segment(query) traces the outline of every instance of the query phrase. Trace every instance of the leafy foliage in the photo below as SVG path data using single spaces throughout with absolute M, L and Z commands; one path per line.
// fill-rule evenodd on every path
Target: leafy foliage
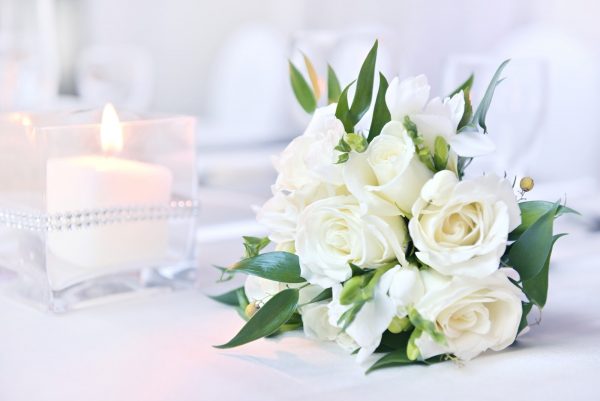
M 348 101 L 348 94 L 349 88 L 357 81 L 353 81 L 345 87 L 342 91 L 339 97 L 336 109 L 335 115 L 342 123 L 346 132 L 353 132 L 355 123 L 350 114 L 350 107 Z
M 354 80 L 345 88 L 340 95 L 335 116 L 343 123 L 345 130 L 349 133 L 354 132 L 354 127 L 360 120 L 367 111 L 371 103 L 373 92 L 374 77 L 378 46 L 378 42 L 376 41 L 362 64 L 356 84 L 356 89 L 353 100 L 351 105 L 349 105 L 347 96 L 349 88 L 354 84 Z
M 470 94 L 471 89 L 474 82 L 474 74 L 471 74 L 465 82 L 464 82 L 447 97 L 451 97 L 461 92 L 463 92 L 464 101 L 465 105 L 463 115 L 457 127 L 459 130 L 467 124 L 468 124 L 471 119 L 473 114 L 473 110 L 471 101 Z
M 324 301 L 329 300 L 331 300 L 332 296 L 332 290 L 331 288 L 327 288 L 322 291 L 312 299 L 304 304 L 302 305 L 305 305 Z
M 215 348 L 224 349 L 240 346 L 266 336 L 270 335 L 275 332 L 291 318 L 296 309 L 299 297 L 299 289 L 291 288 L 282 291 L 271 298 L 267 303 L 257 311 L 235 336 L 228 342 L 221 345 L 215 346 Z
M 489 84 L 483 97 L 471 119 L 471 125 L 478 124 L 484 131 L 484 133 L 487 133 L 486 119 L 487 113 L 491 104 L 494 94 L 496 87 L 502 82 L 503 78 L 499 78 L 502 72 L 510 60 L 508 59 L 503 62 L 499 66 L 493 76 Z
M 386 102 L 385 97 L 389 84 L 385 77 L 382 73 L 379 73 L 379 87 L 374 106 L 372 119 L 367 140 L 369 143 L 380 134 L 383 128 L 391 119 L 391 115 Z
M 290 80 L 293 91 L 296 98 L 301 106 L 307 113 L 311 114 L 315 111 L 317 104 L 317 100 L 311 88 L 299 70 L 290 61 L 289 64 L 290 76 Z
M 243 236 L 246 258 L 258 256 L 261 250 L 265 248 L 270 242 L 269 237 L 261 237 Z
M 370 107 L 373 93 L 374 78 L 378 46 L 378 41 L 376 41 L 369 52 L 362 65 L 358 76 L 356 90 L 352 104 L 350 108 L 350 114 L 354 121 L 354 125 L 359 121 Z
M 503 80 L 500 76 L 502 72 L 510 60 L 504 60 L 497 69 L 488 85 L 483 97 L 476 110 L 470 117 L 470 120 L 467 120 L 466 115 L 472 113 L 472 105 L 470 99 L 470 92 L 474 79 L 472 74 L 453 94 L 457 93 L 462 89 L 465 97 L 465 111 L 459 123 L 459 129 L 458 133 L 469 131 L 477 131 L 480 126 L 487 134 L 486 116 L 492 101 L 495 90 L 499 83 Z M 472 157 L 458 157 L 458 177 L 462 178 L 465 170 L 472 161 Z
M 233 273 L 243 273 L 257 276 L 271 280 L 287 283 L 302 283 L 306 280 L 300 276 L 300 269 L 298 256 L 288 252 L 276 251 L 278 252 L 270 252 L 242 260 L 231 267 L 229 271 Z
M 236 306 L 236 307 L 240 305 L 239 292 L 244 293 L 244 287 L 240 287 L 219 295 L 208 296 L 212 299 L 223 304 L 231 306 Z
M 508 252 L 509 265 L 513 267 L 519 274 L 522 280 L 527 280 L 532 278 L 540 273 L 549 257 L 553 243 L 553 225 L 554 217 L 560 205 L 556 204 L 534 223 L 513 243 Z
M 521 224 L 509 234 L 509 240 L 513 241 L 518 239 L 523 233 L 543 215 L 554 207 L 555 203 L 546 201 L 526 201 L 518 203 L 521 213 Z M 564 214 L 570 213 L 575 214 L 580 214 L 576 211 L 563 205 L 559 205 L 555 215 L 556 218 Z
M 549 267 L 553 245 L 558 239 L 566 234 L 562 234 L 554 235 L 547 258 L 540 272 L 535 276 L 522 282 L 523 289 L 529 300 L 540 308 L 544 307 L 547 299 L 548 289 Z
M 327 70 L 328 71 L 327 76 L 327 83 L 328 93 L 327 91 L 328 99 L 328 104 L 336 103 L 340 97 L 341 89 L 339 81 L 335 72 L 329 64 Z
M 521 319 L 517 333 L 521 333 L 528 325 L 527 317 L 531 310 L 533 306 L 534 305 L 530 302 L 522 302 L 522 314 Z

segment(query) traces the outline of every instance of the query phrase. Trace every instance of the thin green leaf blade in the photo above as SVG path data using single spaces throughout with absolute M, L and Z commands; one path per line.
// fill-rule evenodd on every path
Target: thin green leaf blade
M 403 366 L 414 364 L 422 364 L 422 362 L 410 360 L 407 355 L 406 346 L 397 349 L 385 355 L 381 358 L 377 360 L 374 364 L 367 369 L 366 374 L 368 374 L 376 370 L 384 368 Z M 407 336 L 407 342 L 409 337 Z
M 531 310 L 533 306 L 533 304 L 529 302 L 522 302 L 522 315 L 521 319 L 517 333 L 522 333 L 520 332 L 528 326 L 528 324 L 527 317 Z
M 373 111 L 373 116 L 369 130 L 369 134 L 367 139 L 369 143 L 380 134 L 383 128 L 391 119 L 391 115 L 385 100 L 385 96 L 389 85 L 385 77 L 382 73 L 379 73 L 379 87 Z
M 554 217 L 560 205 L 556 204 L 552 208 L 543 215 L 520 236 L 518 240 L 513 243 L 508 254 L 509 263 L 519 274 L 522 280 L 527 280 L 539 274 L 543 268 L 549 256 L 553 242 L 553 225 Z
M 236 306 L 236 307 L 240 305 L 239 299 L 238 292 L 244 292 L 244 287 L 240 287 L 219 295 L 208 295 L 208 297 L 214 300 L 223 304 L 232 306 Z
M 274 296 L 262 307 L 252 317 L 230 341 L 224 344 L 215 346 L 215 348 L 224 349 L 236 347 L 267 336 L 275 332 L 289 320 L 293 315 L 296 309 L 299 297 L 299 290 L 291 288 L 282 291 Z
M 312 114 L 316 108 L 317 102 L 314 94 L 310 86 L 305 79 L 301 73 L 293 64 L 294 63 L 289 62 L 290 78 L 291 85 L 295 96 L 301 106 L 307 113 Z
M 497 86 L 502 80 L 500 76 L 502 72 L 510 60 L 509 58 L 503 62 L 499 66 L 493 76 L 489 84 L 481 101 L 472 117 L 470 124 L 474 126 L 479 125 L 487 134 L 486 118 L 495 90 Z
M 242 260 L 231 267 L 229 271 L 233 273 L 243 273 L 257 276 L 271 280 L 287 283 L 301 283 L 306 281 L 300 275 L 300 269 L 298 256 L 288 252 L 277 251 L 264 253 L 260 255 Z
M 364 61 L 361 67 L 357 81 L 356 91 L 350 108 L 350 112 L 354 125 L 359 122 L 370 106 L 372 98 L 378 45 L 378 41 L 375 42 Z
M 337 103 L 341 93 L 341 87 L 337 76 L 335 72 L 332 67 L 328 64 L 327 85 L 328 93 L 327 91 L 328 99 L 328 104 Z
M 473 110 L 472 105 L 470 94 L 474 80 L 474 74 L 471 74 L 465 81 L 448 96 L 450 98 L 454 96 L 462 91 L 464 100 L 464 111 L 460 121 L 457 127 L 459 131 L 468 124 L 471 119 L 473 114 Z
M 455 95 L 461 92 L 462 91 L 469 90 L 471 89 L 474 82 L 474 74 L 470 74 L 470 75 L 464 82 L 448 95 L 450 98 Z
M 322 291 L 304 305 L 320 302 L 330 300 L 332 299 L 332 290 L 331 288 L 327 288 Z
M 348 92 L 349 88 L 353 85 L 355 81 L 353 81 L 347 85 L 341 93 L 338 101 L 335 114 L 336 118 L 340 120 L 344 126 L 346 132 L 349 133 L 354 131 L 355 122 L 354 122 L 350 115 L 350 110 L 348 100 Z

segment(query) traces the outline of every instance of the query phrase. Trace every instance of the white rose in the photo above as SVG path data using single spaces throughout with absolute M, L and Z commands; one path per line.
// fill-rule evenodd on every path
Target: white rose
M 411 207 L 418 196 L 422 186 L 433 176 L 432 172 L 418 159 L 413 142 L 400 122 L 392 121 L 385 125 L 380 134 L 370 144 L 365 153 L 352 153 L 350 158 L 344 167 L 344 180 L 349 191 L 367 207 L 366 212 L 383 216 L 410 215 Z
M 435 323 L 445 336 L 447 344 L 443 346 L 435 342 L 428 334 L 424 333 L 415 341 L 423 359 L 450 352 L 462 360 L 469 360 L 488 349 L 499 351 L 513 343 L 516 337 L 522 314 L 521 299 L 521 291 L 510 282 L 502 269 L 484 278 L 455 277 L 450 279 L 429 269 L 421 272 L 427 293 L 415 305 L 416 310 L 426 319 Z
M 326 185 L 308 185 L 291 192 L 281 191 L 275 191 L 273 197 L 266 201 L 262 207 L 256 209 L 257 217 L 257 221 L 267 228 L 270 240 L 277 244 L 277 248 L 281 250 L 294 250 L 295 246 L 294 242 L 296 235 L 298 219 L 299 216 L 306 206 L 317 200 L 332 196 L 345 194 L 346 190 L 342 187 L 334 187 Z
M 301 283 L 297 284 L 289 283 L 284 283 L 271 280 L 256 276 L 250 275 L 245 279 L 244 290 L 247 298 L 250 303 L 255 303 L 261 306 L 270 300 L 273 296 L 287 288 L 297 288 L 302 287 L 299 292 L 299 299 L 298 303 L 301 304 L 308 302 L 315 298 L 319 293 L 323 291 L 323 288 L 313 285 L 305 286 Z
M 423 138 L 430 151 L 434 152 L 434 143 L 437 136 L 443 137 L 450 146 L 452 151 L 449 158 L 449 168 L 456 170 L 457 155 L 468 157 L 478 156 L 492 152 L 496 148 L 488 136 L 475 132 L 467 132 L 457 133 L 457 127 L 463 116 L 465 105 L 462 91 L 449 98 L 442 99 L 438 97 L 432 99 L 428 102 L 430 90 L 427 79 L 423 74 L 419 76 L 400 81 L 396 77 L 391 81 L 386 96 L 386 102 L 393 121 L 403 121 L 407 115 L 416 125 L 418 132 Z
M 422 188 L 420 196 L 413 206 L 409 229 L 411 237 L 417 250 L 416 255 L 424 263 L 443 274 L 483 277 L 492 273 L 498 269 L 500 259 L 506 248 L 508 233 L 520 224 L 520 210 L 509 182 L 494 175 L 484 176 L 469 180 L 459 181 L 453 172 L 445 170 L 438 173 Z
M 286 148 L 278 158 L 274 159 L 274 165 L 279 174 L 275 186 L 275 190 L 282 190 L 293 191 L 308 186 L 316 186 L 323 183 L 335 186 L 343 185 L 341 165 L 335 164 L 339 153 L 333 150 L 345 133 L 343 125 L 335 116 L 336 105 L 334 104 L 316 110 L 309 125 L 303 135 L 296 137 Z
M 401 317 L 407 316 L 408 308 L 418 301 L 424 294 L 424 286 L 419 269 L 413 265 L 406 266 L 397 266 L 391 269 L 382 276 L 381 281 L 381 285 L 387 292 L 387 293 L 396 306 L 396 316 Z
M 396 259 L 404 262 L 404 253 L 407 240 L 407 230 L 403 219 L 397 216 L 391 217 L 383 217 L 362 214 L 357 199 L 351 196 L 339 196 L 320 200 L 309 205 L 299 217 L 296 241 L 296 253 L 300 259 L 301 275 L 309 282 L 327 288 L 351 278 L 351 270 L 349 262 L 361 267 L 373 268 Z
M 352 323 L 346 328 L 345 333 L 348 336 L 355 342 L 360 349 L 357 355 L 357 360 L 360 364 L 370 355 L 374 352 L 381 342 L 382 334 L 386 331 L 396 312 L 396 308 L 393 301 L 386 294 L 386 290 L 380 281 L 374 291 L 373 299 L 365 303 L 355 317 Z M 332 288 L 332 294 L 333 298 L 329 306 L 329 323 L 336 327 L 340 318 L 351 306 L 339 304 L 339 298 L 342 288 L 339 283 Z

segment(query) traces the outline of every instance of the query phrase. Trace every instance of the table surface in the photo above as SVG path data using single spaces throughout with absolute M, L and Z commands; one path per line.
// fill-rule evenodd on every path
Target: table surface
M 228 263 L 240 250 L 240 242 L 217 237 L 211 242 L 205 230 L 200 248 L 202 279 L 198 289 L 176 293 L 163 294 L 95 307 L 60 316 L 46 314 L 0 297 L 0 401 L 77 400 L 95 401 L 278 400 L 363 400 L 387 397 L 431 399 L 484 399 L 488 400 L 531 399 L 557 400 L 574 399 L 598 399 L 597 382 L 600 377 L 600 235 L 585 231 L 580 225 L 572 234 L 558 243 L 551 271 L 550 294 L 541 325 L 535 326 L 513 346 L 503 352 L 486 354 L 461 366 L 450 362 L 427 367 L 414 366 L 382 370 L 366 376 L 363 367 L 334 344 L 319 343 L 304 339 L 300 333 L 291 333 L 272 340 L 262 340 L 234 350 L 216 350 L 211 345 L 225 342 L 243 323 L 234 311 L 207 298 L 205 294 L 221 292 L 228 288 L 214 285 L 215 273 L 209 266 L 213 263 Z

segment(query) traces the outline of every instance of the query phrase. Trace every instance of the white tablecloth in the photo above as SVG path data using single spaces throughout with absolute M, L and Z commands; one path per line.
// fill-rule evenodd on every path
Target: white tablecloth
M 540 325 L 535 327 L 514 346 L 504 352 L 487 354 L 461 366 L 453 363 L 387 369 L 365 376 L 364 369 L 335 345 L 311 342 L 298 334 L 289 334 L 273 340 L 263 340 L 234 350 L 216 350 L 210 345 L 224 343 L 243 323 L 234 311 L 207 298 L 203 294 L 221 292 L 227 288 L 214 285 L 215 274 L 208 266 L 212 263 L 229 263 L 240 251 L 239 241 L 222 241 L 202 245 L 203 278 L 201 289 L 110 304 L 61 316 L 45 314 L 5 299 L 0 299 L 0 401 L 74 400 L 81 401 L 251 400 L 264 401 L 306 400 L 435 399 L 536 400 L 599 399 L 597 386 L 600 375 L 600 236 L 580 231 L 558 242 L 551 274 L 550 297 Z

